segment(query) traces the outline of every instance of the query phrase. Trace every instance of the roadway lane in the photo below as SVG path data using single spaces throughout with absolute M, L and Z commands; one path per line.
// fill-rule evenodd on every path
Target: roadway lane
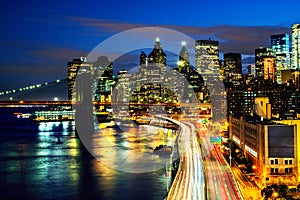
M 180 126 L 180 131 L 178 141 L 178 149 L 180 157 L 180 162 L 179 166 L 178 171 L 168 194 L 167 199 L 174 200 L 197 200 L 206 199 L 205 192 L 205 177 L 201 153 L 199 145 L 197 141 L 195 127 L 194 125 L 187 122 L 181 123 L 175 120 L 172 121 Z
M 219 150 L 216 145 L 211 144 L 209 137 L 210 135 L 207 130 L 203 127 L 200 130 L 200 135 L 202 139 L 202 153 L 205 163 L 206 174 L 207 182 L 207 195 L 208 199 L 217 200 L 221 199 L 224 200 L 234 200 L 243 199 L 233 175 L 230 169 L 230 167 L 225 160 L 225 159 Z

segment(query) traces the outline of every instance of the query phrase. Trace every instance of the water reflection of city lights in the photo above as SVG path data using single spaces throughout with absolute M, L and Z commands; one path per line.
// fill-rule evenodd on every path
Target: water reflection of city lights
M 127 141 L 123 141 L 122 144 L 123 147 L 130 148 L 130 142 Z
M 46 123 L 40 123 L 38 127 L 38 130 L 42 132 L 45 131 L 47 131 L 48 128 Z
M 68 144 L 67 144 L 69 148 L 69 155 L 74 156 L 78 156 L 79 154 L 78 144 L 78 140 L 74 139 L 76 138 L 71 138 L 73 139 L 69 140 Z
M 47 131 L 48 132 L 44 131 L 41 131 L 37 134 L 40 136 L 46 136 L 47 137 L 51 135 L 51 132 Z
M 54 122 L 41 122 L 39 125 L 38 130 L 39 128 L 39 131 L 43 132 L 52 131 L 55 124 L 56 127 L 57 125 L 58 127 L 59 123 L 57 124 Z
M 69 125 L 69 122 L 67 121 L 63 121 L 65 122 L 62 122 L 63 129 L 67 129 Z
M 70 122 L 40 122 L 38 128 L 39 131 L 42 132 L 56 131 L 58 130 L 63 132 L 63 136 L 64 135 L 68 134 L 69 130 L 68 130 L 72 125 L 71 126 Z
M 46 156 L 51 155 L 51 151 L 48 149 L 39 149 L 38 153 L 37 151 L 37 156 Z

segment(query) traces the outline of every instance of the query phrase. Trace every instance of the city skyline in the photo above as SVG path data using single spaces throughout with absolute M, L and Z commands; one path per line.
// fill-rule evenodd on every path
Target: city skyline
M 220 41 L 220 53 L 236 52 L 245 55 L 254 54 L 254 48 L 270 45 L 269 36 L 272 34 L 291 33 L 291 25 L 300 21 L 294 14 L 299 3 L 295 1 L 293 6 L 281 4 L 279 9 L 284 10 L 291 9 L 282 16 L 270 11 L 279 7 L 276 1 L 269 2 L 259 2 L 261 8 L 256 7 L 253 1 L 249 4 L 233 2 L 215 2 L 215 4 L 192 2 L 190 4 L 159 2 L 147 3 L 147 10 L 153 10 L 154 12 L 144 13 L 145 4 L 138 2 L 126 5 L 120 5 L 113 2 L 92 2 L 84 4 L 77 2 L 64 2 L 54 3 L 33 1 L 28 3 L 19 2 L 18 6 L 8 2 L 3 4 L 4 10 L 2 14 L 1 26 L 6 28 L 1 33 L 1 41 L 0 89 L 13 89 L 33 84 L 60 79 L 66 77 L 65 64 L 74 58 L 84 56 L 102 41 L 119 32 L 132 28 L 147 26 L 160 26 L 183 32 L 196 40 L 210 38 Z M 200 9 L 212 7 L 217 14 L 211 14 L 210 9 Z M 243 7 L 249 8 L 252 12 L 247 12 Z M 268 11 L 262 8 L 268 6 Z M 102 7 L 111 9 L 101 10 Z M 253 20 L 254 15 L 258 20 Z
M 0 137 L 0 155 L 2 191 L 0 195 L 6 199 L 21 197 L 32 199 L 54 198 L 89 199 L 165 199 L 170 200 L 193 199 L 300 199 L 300 18 L 294 17 L 299 2 L 284 3 L 275 1 L 228 2 L 217 1 L 212 4 L 205 2 L 142 2 L 134 0 L 124 5 L 113 2 L 45 2 L 31 1 L 28 3 L 20 2 L 17 6 L 4 2 L 1 25 L 7 28 L 1 32 L 0 43 L 1 58 L 0 67 Z

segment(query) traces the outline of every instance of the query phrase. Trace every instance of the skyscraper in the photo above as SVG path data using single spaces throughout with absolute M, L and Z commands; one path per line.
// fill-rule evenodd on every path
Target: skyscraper
M 296 69 L 300 70 L 300 24 L 293 24 L 292 27 L 292 60 L 291 67 L 292 69 Z
M 214 41 L 209 39 L 210 40 L 197 40 L 195 45 L 196 63 L 196 69 L 203 78 L 209 91 L 210 96 L 212 105 L 212 120 L 216 122 L 216 121 L 220 121 L 220 122 L 224 120 L 226 115 L 226 99 L 224 95 L 225 90 L 224 89 L 224 85 L 219 72 L 220 68 L 219 59 L 219 50 L 218 41 Z
M 143 50 L 140 55 L 140 65 L 146 65 L 147 63 L 147 56 L 145 52 Z
M 147 82 L 158 83 L 160 83 L 162 80 L 166 71 L 166 60 L 167 56 L 164 52 L 159 38 L 157 36 L 154 46 L 153 50 L 147 56 L 145 52 L 143 51 L 141 52 L 140 57 L 140 67 L 137 79 L 137 85 L 142 85 Z
M 75 82 L 77 73 L 80 68 L 82 64 L 82 63 L 86 61 L 86 57 L 82 57 L 79 59 L 74 59 L 71 61 L 67 63 L 67 67 L 68 81 L 68 99 L 70 100 L 74 100 L 75 86 Z
M 257 48 L 259 49 L 255 49 L 255 57 L 256 77 L 260 80 L 266 80 L 268 79 L 273 81 L 274 83 L 275 77 L 275 52 L 270 48 Z
M 275 73 L 276 79 L 278 83 L 282 83 L 281 72 L 283 70 L 290 69 L 290 44 L 289 35 L 287 34 L 280 34 L 276 35 L 271 35 L 271 47 L 275 53 Z
M 188 51 L 186 47 L 186 43 L 182 41 L 182 46 L 181 50 L 179 54 L 178 66 L 178 70 L 186 79 L 189 83 L 190 85 L 188 86 L 192 87 L 197 96 L 199 102 L 208 102 L 209 100 L 208 95 L 209 97 L 208 92 L 205 86 L 204 85 L 204 81 L 202 77 L 190 64 L 189 59 L 189 55 Z M 180 94 L 185 95 L 184 92 L 179 92 Z
M 214 79 L 218 79 L 219 77 L 219 50 L 218 41 L 208 40 L 197 40 L 195 45 L 196 57 L 196 69 L 203 77 L 206 82 L 207 80 L 207 84 L 210 84 L 211 81 L 212 83 Z
M 179 54 L 178 67 L 179 72 L 187 76 L 188 76 L 188 75 L 190 71 L 189 54 L 186 48 L 185 43 L 186 42 L 182 42 L 182 48 Z
M 156 42 L 152 51 L 148 56 L 148 59 L 149 63 L 162 64 L 166 65 L 166 57 L 167 57 L 165 53 L 163 51 L 160 41 L 159 37 L 157 37 L 156 40 Z
M 226 86 L 230 86 L 232 89 L 235 88 L 241 87 L 242 83 L 242 63 L 241 54 L 235 53 L 225 53 L 224 56 L 224 75 Z
M 109 94 L 111 93 L 111 89 L 114 83 L 113 76 L 113 63 L 109 59 L 107 56 L 99 56 L 95 62 L 93 63 L 93 67 L 97 73 L 95 78 L 94 86 L 96 89 L 96 100 L 99 100 L 99 95 L 102 94 L 106 93 Z

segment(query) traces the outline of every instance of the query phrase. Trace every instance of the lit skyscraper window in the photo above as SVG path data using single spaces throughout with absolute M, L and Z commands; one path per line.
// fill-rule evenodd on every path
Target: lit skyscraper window
M 196 43 L 195 47 L 196 53 L 196 68 L 198 72 L 202 75 L 206 75 L 203 79 L 208 79 L 205 77 L 211 77 L 211 79 L 209 82 L 215 79 L 219 79 L 219 50 L 218 41 L 208 40 L 197 40 Z
M 291 68 L 294 69 L 300 69 L 300 24 L 293 24 L 292 27 L 292 63 Z
M 281 72 L 283 70 L 290 69 L 290 45 L 289 34 L 279 34 L 275 35 L 271 35 L 271 47 L 272 49 L 275 53 L 275 67 L 276 79 L 278 83 L 282 83 Z

